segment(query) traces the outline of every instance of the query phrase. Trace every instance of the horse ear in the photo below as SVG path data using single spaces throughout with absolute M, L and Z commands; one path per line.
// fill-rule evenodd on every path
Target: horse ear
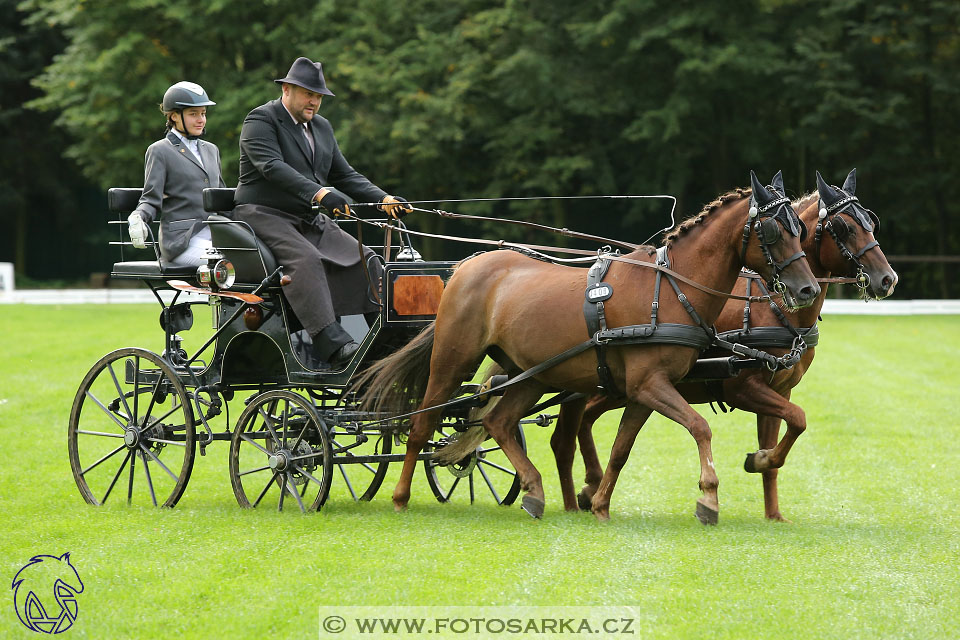
M 831 204 L 837 200 L 837 196 L 832 187 L 827 184 L 822 177 L 819 171 L 816 172 L 817 188 L 821 201 L 827 201 L 827 204 Z
M 751 169 L 750 174 L 751 185 L 753 193 L 755 199 L 762 204 L 765 204 L 773 199 L 772 195 L 769 192 L 760 182 L 756 176 L 755 172 Z
M 847 176 L 842 188 L 847 194 L 851 196 L 855 194 L 856 186 L 856 168 L 854 168 Z
M 782 175 L 782 171 L 778 171 L 773 178 L 770 184 L 781 193 L 785 193 Z

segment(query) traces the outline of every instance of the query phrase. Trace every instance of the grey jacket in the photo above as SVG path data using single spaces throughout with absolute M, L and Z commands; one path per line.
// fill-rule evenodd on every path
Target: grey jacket
M 202 140 L 198 144 L 203 164 L 202 168 L 194 155 L 174 133 L 170 131 L 164 139 L 159 140 L 148 147 L 145 157 L 145 175 L 143 193 L 136 210 L 148 224 L 160 216 L 160 233 L 159 237 L 161 258 L 166 261 L 172 260 L 186 249 L 192 236 L 202 229 L 202 222 L 209 214 L 204 211 L 202 203 L 202 189 L 210 187 L 224 187 L 220 166 L 220 154 L 216 145 Z
M 331 124 L 323 117 L 315 115 L 310 124 L 316 154 L 311 154 L 304 136 L 297 128 L 281 101 L 277 99 L 255 108 L 245 117 L 240 138 L 239 184 L 236 193 L 236 204 L 261 205 L 288 212 L 308 220 L 312 219 L 311 200 L 323 186 L 331 186 L 360 201 L 379 201 L 387 194 L 349 165 L 339 149 Z

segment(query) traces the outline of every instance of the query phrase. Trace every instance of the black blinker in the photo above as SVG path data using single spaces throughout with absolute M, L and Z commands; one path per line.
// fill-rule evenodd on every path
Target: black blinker
M 781 237 L 781 229 L 780 225 L 774 217 L 769 217 L 756 221 L 756 228 L 759 239 L 765 245 L 771 245 L 776 243 Z

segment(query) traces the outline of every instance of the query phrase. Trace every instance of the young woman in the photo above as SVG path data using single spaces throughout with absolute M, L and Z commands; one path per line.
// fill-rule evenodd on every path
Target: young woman
M 211 246 L 210 230 L 203 222 L 207 216 L 202 205 L 203 188 L 225 186 L 221 176 L 219 151 L 216 145 L 200 139 L 205 132 L 207 106 L 214 105 L 203 88 L 195 83 L 183 81 L 171 86 L 164 94 L 161 109 L 166 117 L 166 136 L 148 147 L 145 158 L 145 175 L 143 193 L 136 210 L 128 217 L 130 238 L 135 246 L 143 248 L 148 237 L 147 225 L 160 216 L 159 244 L 162 263 L 166 266 L 197 266 L 206 262 L 206 249 Z

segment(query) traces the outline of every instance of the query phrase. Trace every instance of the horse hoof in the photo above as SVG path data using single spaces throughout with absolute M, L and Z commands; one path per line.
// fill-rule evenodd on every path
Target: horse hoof
M 592 499 L 588 496 L 582 491 L 577 494 L 577 503 L 580 510 L 585 511 L 590 511 L 592 506 Z
M 535 519 L 541 519 L 544 513 L 545 507 L 545 502 L 538 498 L 526 494 L 522 499 L 521 508 Z
M 704 525 L 716 525 L 718 522 L 718 518 L 719 512 L 716 510 L 698 501 L 696 505 L 696 509 L 695 514 L 698 520 Z
M 758 471 L 755 465 L 755 459 L 756 453 L 748 453 L 745 460 L 744 465 L 744 470 L 749 473 L 757 473 Z
M 400 503 L 394 502 L 394 508 L 395 512 L 399 513 L 403 512 L 407 510 L 407 504 L 405 503 Z

